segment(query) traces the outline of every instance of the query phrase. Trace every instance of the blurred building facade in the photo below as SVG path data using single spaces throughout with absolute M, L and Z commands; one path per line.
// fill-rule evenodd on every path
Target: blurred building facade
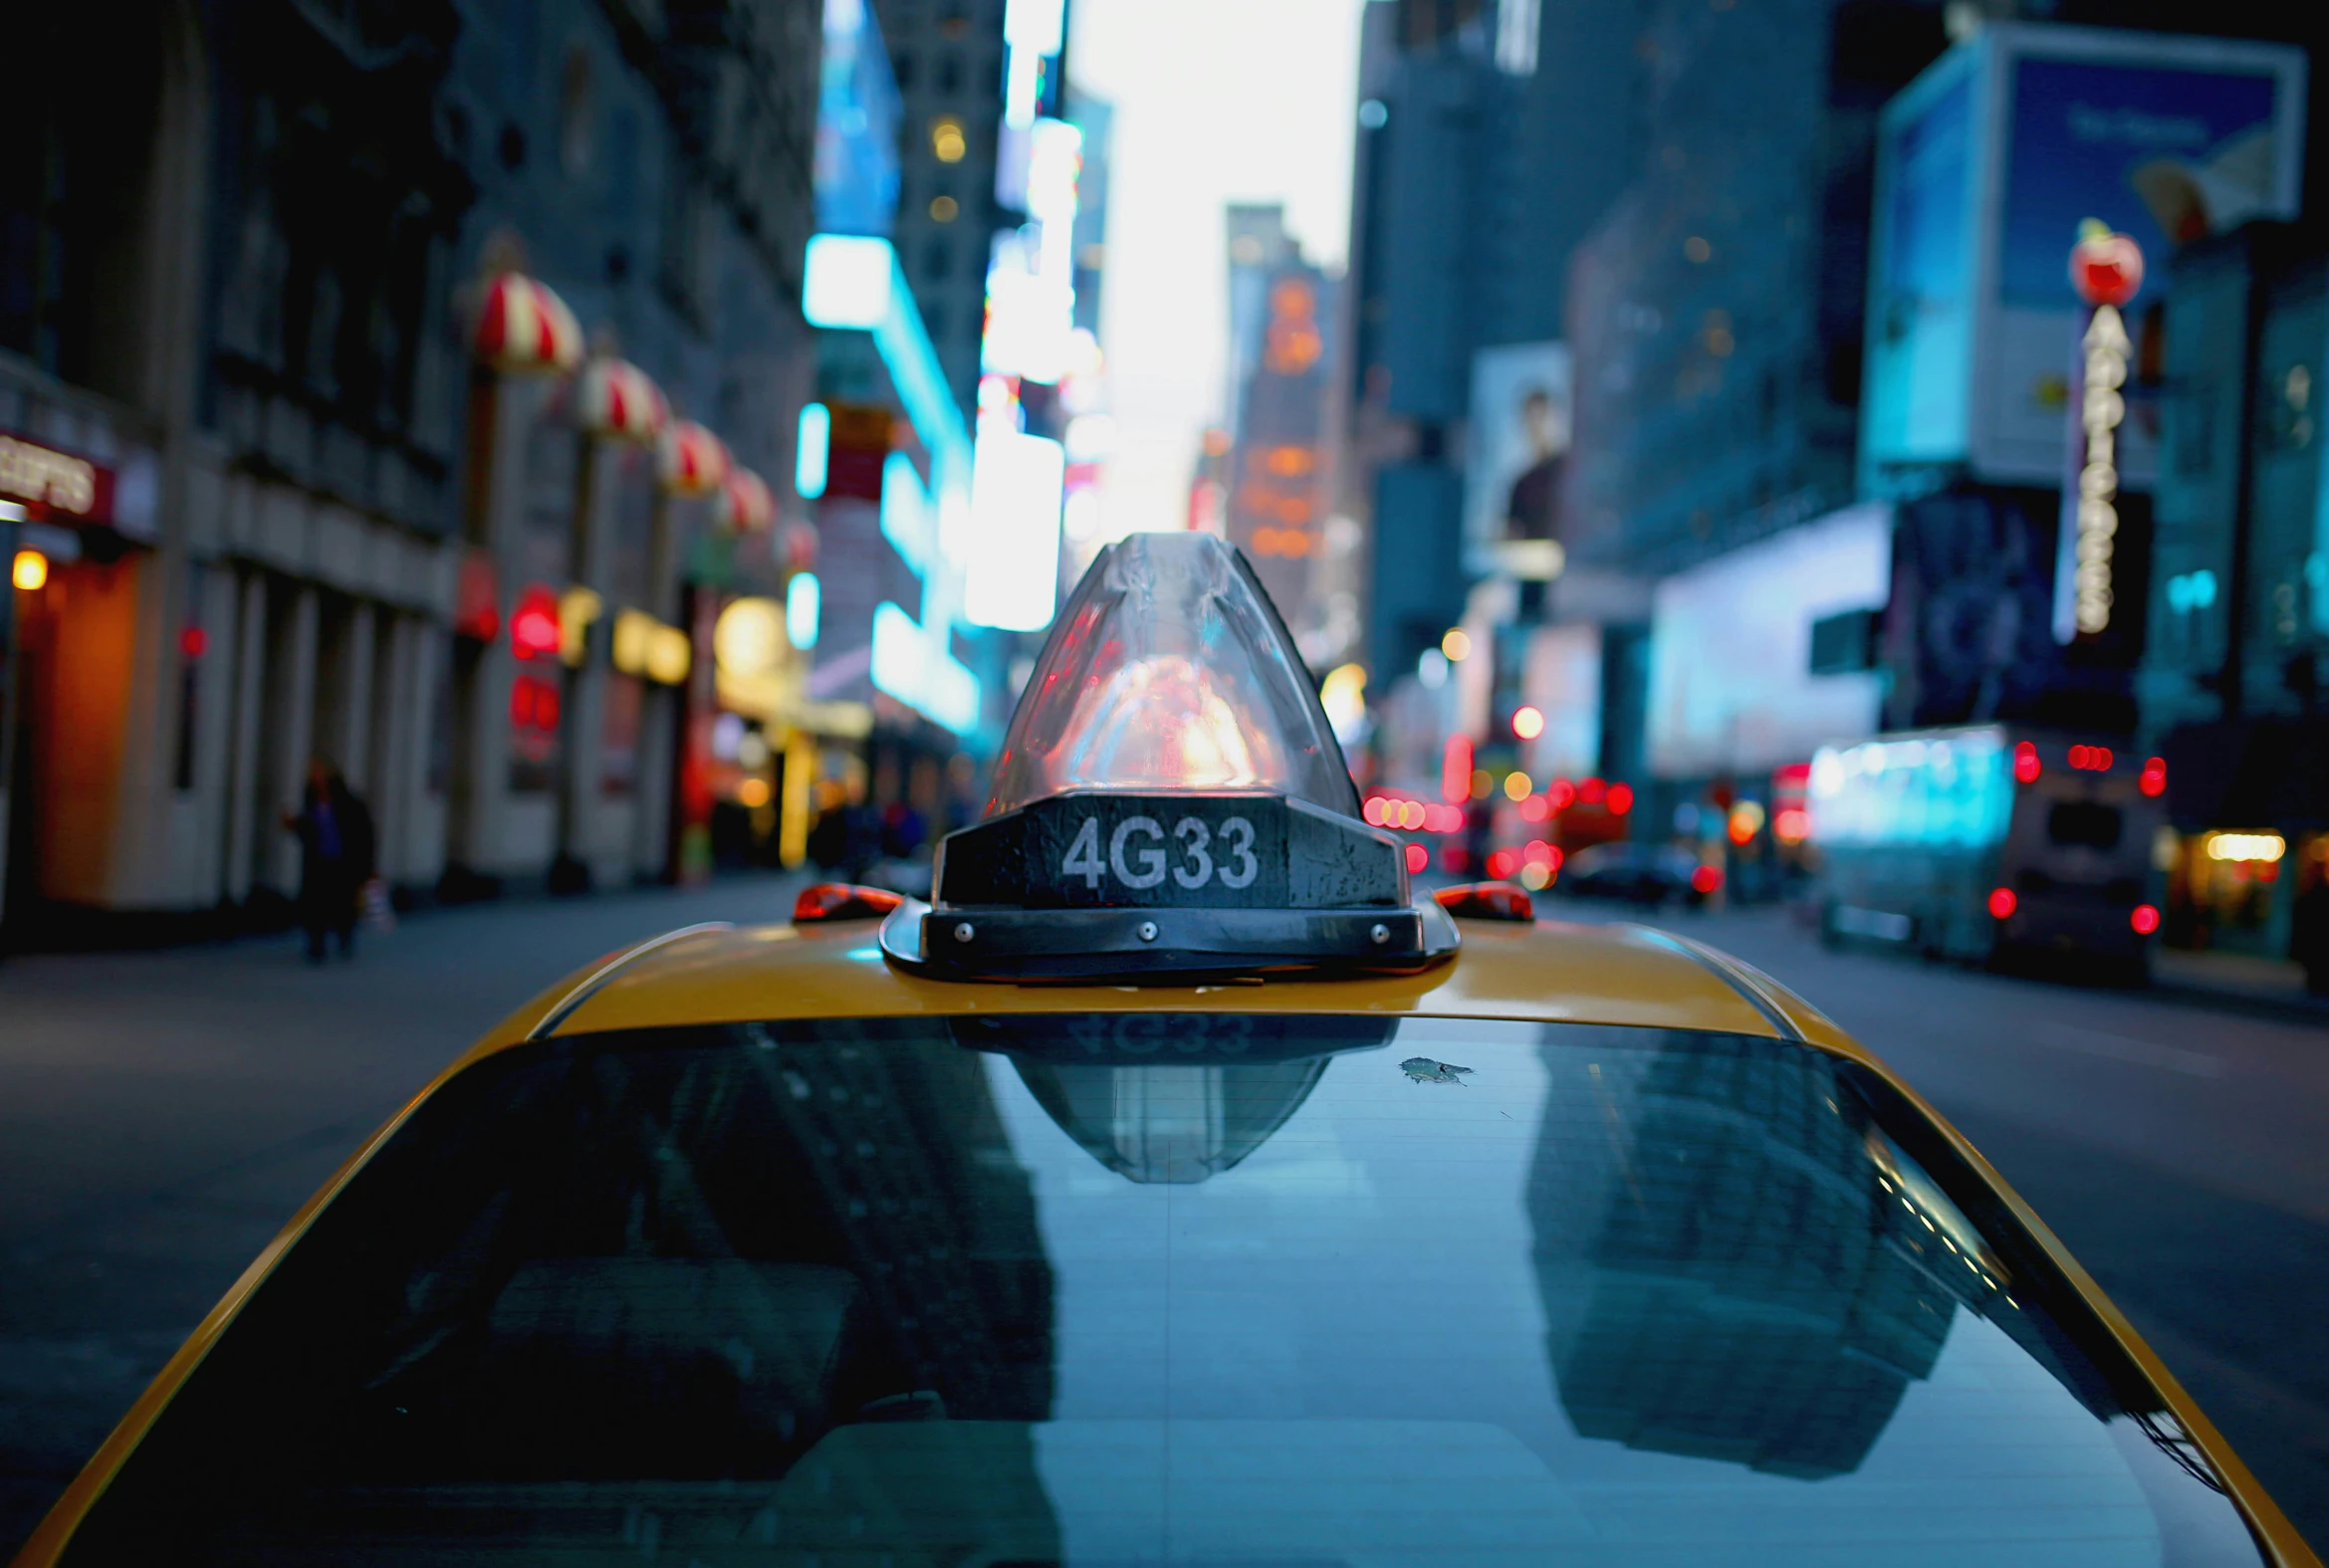
M 532 882 L 674 875 L 700 859 L 708 803 L 698 742 L 711 721 L 711 614 L 719 593 L 780 579 L 768 474 L 783 474 L 814 366 L 798 304 L 811 205 L 819 9 L 814 0 L 697 0 L 649 8 L 559 0 L 486 6 L 430 0 L 347 12 L 286 3 L 222 10 L 154 0 L 131 17 L 47 13 L 20 40 L 43 92 L 24 112 L 50 173 L 11 179 L 0 321 L 0 424 L 8 443 L 7 500 L 47 570 L 14 595 L 8 918 L 56 934 L 86 915 L 239 920 L 294 894 L 299 855 L 279 816 L 296 807 L 311 754 L 327 756 L 372 803 L 382 875 L 404 887 L 463 895 Z M 99 100 L 135 107 L 127 118 L 80 112 Z

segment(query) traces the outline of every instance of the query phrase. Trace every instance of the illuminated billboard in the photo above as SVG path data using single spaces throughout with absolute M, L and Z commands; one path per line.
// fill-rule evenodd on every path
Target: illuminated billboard
M 1874 671 L 1811 674 L 1812 623 L 1841 612 L 1882 606 L 1890 593 L 1893 517 L 1888 503 L 1851 507 L 1664 579 L 1655 589 L 1646 726 L 1647 760 L 1654 776 L 1682 780 L 1765 772 L 1788 763 L 1808 761 L 1819 745 L 1872 734 L 1878 721 L 1882 676 Z
M 2028 24 L 1995 24 L 1950 52 L 1886 107 L 1880 128 L 1861 433 L 1861 483 L 1874 494 L 1904 494 L 1927 488 L 1936 469 L 1996 483 L 2059 485 L 2065 459 L 2070 374 L 2081 313 L 2065 273 L 2068 254 L 2086 218 L 2131 235 L 2154 262 L 2154 279 L 2128 308 L 2138 364 L 2120 444 L 2122 483 L 2147 491 L 2157 464 L 2158 388 L 2141 375 L 2148 321 L 2176 246 L 2258 219 L 2296 216 L 2301 170 L 2305 57 L 2294 47 Z

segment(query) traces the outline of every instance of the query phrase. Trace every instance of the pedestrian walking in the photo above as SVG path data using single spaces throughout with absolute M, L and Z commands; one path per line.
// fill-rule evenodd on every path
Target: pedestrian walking
M 307 937 L 307 953 L 310 963 L 323 964 L 327 955 L 327 934 L 336 936 L 343 957 L 353 957 L 355 926 L 363 889 L 374 874 L 375 838 L 370 812 L 330 761 L 319 756 L 311 761 L 300 811 L 285 814 L 284 823 L 301 841 L 301 877 L 298 906 Z

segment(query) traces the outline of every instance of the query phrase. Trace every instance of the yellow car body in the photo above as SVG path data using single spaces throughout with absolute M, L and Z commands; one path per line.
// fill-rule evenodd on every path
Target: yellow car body
M 457 1060 L 365 1144 L 290 1223 L 197 1328 L 61 1498 L 16 1559 L 19 1568 L 43 1568 L 66 1559 L 77 1527 L 190 1376 L 324 1211 L 415 1111 L 478 1063 L 552 1040 L 626 1030 L 783 1019 L 959 1018 L 979 1014 L 1154 1012 L 1325 1014 L 1618 1025 L 1783 1039 L 1856 1063 L 1886 1080 L 1917 1107 L 2035 1240 L 2143 1372 L 2221 1480 L 2268 1561 L 2294 1565 L 2318 1560 L 2156 1356 L 2033 1214 L 1944 1120 L 1834 1023 L 1769 978 L 1695 943 L 1641 927 L 1466 922 L 1461 953 L 1442 966 L 1407 976 L 1272 980 L 1258 984 L 1022 986 L 920 979 L 883 961 L 870 920 L 841 920 L 823 924 L 689 928 L 617 954 L 536 997 Z

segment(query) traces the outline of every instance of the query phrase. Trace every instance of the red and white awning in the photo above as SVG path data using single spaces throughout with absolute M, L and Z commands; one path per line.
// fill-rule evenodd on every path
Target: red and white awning
M 709 430 L 694 421 L 678 419 L 669 424 L 661 437 L 661 482 L 666 493 L 682 497 L 705 497 L 718 494 L 733 467 L 725 444 Z
M 583 337 L 576 318 L 560 297 L 542 282 L 517 272 L 504 272 L 490 281 L 482 302 L 472 345 L 477 356 L 502 371 L 519 373 L 572 371 L 582 359 Z
M 723 486 L 715 513 L 715 523 L 723 530 L 740 535 L 765 532 L 774 525 L 778 504 L 771 488 L 757 473 L 739 466 L 735 468 Z
M 591 359 L 583 368 L 578 394 L 578 419 L 582 429 L 592 435 L 644 443 L 657 441 L 670 420 L 668 403 L 656 385 L 639 367 L 619 358 L 603 356 Z

